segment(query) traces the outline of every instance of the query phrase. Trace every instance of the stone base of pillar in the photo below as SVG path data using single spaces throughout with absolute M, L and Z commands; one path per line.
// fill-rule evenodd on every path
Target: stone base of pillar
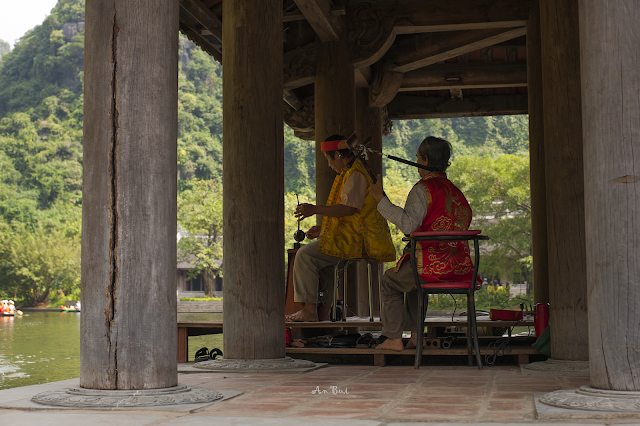
M 588 375 L 590 374 L 589 361 L 581 361 L 561 360 L 551 359 L 551 358 L 545 361 L 536 362 L 524 365 L 521 368 L 523 373 L 528 374 L 540 373 L 545 374 L 583 374 Z
M 230 359 L 218 358 L 214 360 L 199 362 L 193 365 L 194 368 L 205 369 L 213 372 L 236 373 L 295 373 L 311 371 L 321 368 L 326 367 L 327 363 L 315 363 L 311 361 L 295 359 L 287 357 L 276 359 L 258 359 L 254 360 L 244 359 Z
M 582 386 L 576 389 L 554 391 L 543 395 L 539 397 L 539 402 L 549 406 L 573 410 L 591 411 L 614 413 L 623 413 L 631 415 L 640 416 L 640 392 L 636 391 L 616 391 L 596 389 L 589 386 Z M 609 418 L 620 417 L 614 415 Z M 540 412 L 538 405 L 536 403 L 536 407 Z
M 223 398 L 222 394 L 211 389 L 180 385 L 169 388 L 142 390 L 103 390 L 87 389 L 79 387 L 62 390 L 55 390 L 41 393 L 33 397 L 31 401 L 45 405 L 71 407 L 81 407 L 101 409 L 130 408 L 206 403 L 213 402 Z

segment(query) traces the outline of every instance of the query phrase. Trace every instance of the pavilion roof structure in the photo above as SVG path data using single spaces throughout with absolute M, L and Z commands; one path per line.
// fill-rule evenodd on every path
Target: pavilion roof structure
M 339 41 L 344 24 L 348 29 L 349 56 L 354 69 L 355 87 L 369 89 L 369 106 L 385 108 L 389 120 L 523 114 L 528 113 L 526 47 L 526 26 L 530 11 L 530 2 L 526 0 L 460 0 L 445 2 L 438 0 L 358 0 L 354 1 L 322 0 L 283 0 L 283 98 L 284 120 L 302 139 L 314 139 L 314 83 L 316 71 L 316 42 Z M 217 60 L 222 62 L 222 0 L 180 0 L 180 31 Z

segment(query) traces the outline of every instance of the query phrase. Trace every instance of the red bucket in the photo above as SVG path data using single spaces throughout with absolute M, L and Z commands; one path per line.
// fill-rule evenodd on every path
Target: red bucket
M 292 338 L 291 329 L 289 328 L 285 328 L 285 336 L 286 346 L 289 347 L 290 347 L 292 342 Z
M 543 332 L 549 325 L 549 303 L 537 303 L 536 306 L 536 311 L 534 314 L 534 323 L 536 334 L 536 338 L 539 338 Z

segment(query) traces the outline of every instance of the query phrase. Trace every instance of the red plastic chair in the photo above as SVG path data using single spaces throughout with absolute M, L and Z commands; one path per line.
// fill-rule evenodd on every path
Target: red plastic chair
M 478 368 L 483 369 L 479 347 L 474 296 L 475 290 L 480 289 L 481 284 L 477 280 L 478 270 L 480 257 L 479 252 L 479 240 L 489 240 L 489 236 L 482 236 L 480 230 L 462 231 L 414 232 L 408 237 L 402 239 L 411 243 L 411 263 L 414 274 L 418 296 L 418 332 L 414 368 L 418 369 L 421 365 L 426 311 L 423 297 L 428 294 L 467 294 L 467 341 L 469 365 L 473 366 L 473 348 L 475 347 L 476 358 Z M 473 241 L 475 254 L 474 268 L 471 282 L 444 282 L 422 283 L 417 269 L 416 254 L 416 247 L 419 241 L 462 241 L 460 240 Z

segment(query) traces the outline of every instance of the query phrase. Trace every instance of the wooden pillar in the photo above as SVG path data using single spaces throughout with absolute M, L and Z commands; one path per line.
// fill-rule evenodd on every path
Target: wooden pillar
M 544 121 L 544 139 L 548 238 L 551 347 L 552 358 L 563 360 L 588 360 L 587 306 L 585 232 L 584 211 L 585 207 L 584 194 L 580 69 L 578 26 L 578 0 L 540 0 L 541 42 Z
M 371 143 L 367 146 L 377 151 L 382 152 L 382 125 L 381 108 L 377 107 L 369 107 L 369 88 L 356 88 L 355 129 L 360 140 L 363 144 L 369 137 L 372 137 Z M 375 154 L 369 155 L 368 163 L 372 170 L 377 174 L 382 174 L 382 157 Z
M 333 182 L 336 175 L 334 171 L 329 168 L 325 157 L 320 148 L 320 143 L 333 134 L 343 134 L 348 137 L 355 129 L 355 91 L 354 70 L 349 57 L 346 24 L 340 36 L 340 41 L 334 42 L 323 42 L 316 36 L 316 48 L 317 68 L 315 82 L 315 123 L 316 145 L 316 203 L 325 206 Z M 318 225 L 321 225 L 321 217 L 317 215 Z
M 223 5 L 223 52 L 225 77 L 223 81 L 223 171 L 224 193 L 223 197 L 224 235 L 224 358 L 229 359 L 272 359 L 285 357 L 284 306 L 284 160 L 282 96 L 283 92 L 282 47 L 282 2 L 277 0 L 224 0 Z
M 356 131 L 359 139 L 363 144 L 369 137 L 373 138 L 368 146 L 377 151 L 382 152 L 382 127 L 381 108 L 377 107 L 369 107 L 369 88 L 359 88 L 355 90 L 356 98 L 356 106 L 355 111 L 356 115 L 355 122 Z M 363 317 L 369 315 L 368 274 L 367 267 L 364 262 L 360 262 L 357 268 L 357 275 L 358 279 L 357 290 L 358 298 L 357 311 L 357 315 Z M 372 286 L 374 315 L 379 315 L 379 305 L 378 272 L 374 267 L 372 273 Z M 375 154 L 370 154 L 367 162 L 375 174 L 382 174 L 382 157 Z
M 588 302 L 590 318 L 589 322 L 591 387 L 610 390 L 640 391 L 640 333 L 637 328 L 640 321 L 640 198 L 639 194 L 640 174 L 636 169 L 640 161 L 640 59 L 637 53 L 640 49 L 637 33 L 637 27 L 640 5 L 634 1 L 580 0 L 580 31 L 584 145 Z
M 532 0 L 531 12 L 527 26 L 527 71 L 529 123 L 530 176 L 532 237 L 533 267 L 534 286 L 533 290 L 535 303 L 549 303 L 549 278 L 547 232 L 547 213 L 545 167 L 543 97 L 542 78 L 540 18 L 539 0 Z
M 82 292 L 80 386 L 87 389 L 121 390 L 165 388 L 177 385 L 176 268 L 177 118 L 178 3 L 172 0 L 86 0 L 86 15 L 84 94 L 84 151 L 82 249 Z

